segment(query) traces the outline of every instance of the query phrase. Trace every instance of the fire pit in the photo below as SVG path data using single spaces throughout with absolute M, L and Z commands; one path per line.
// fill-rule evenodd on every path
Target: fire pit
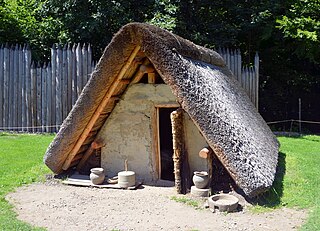
M 236 210 L 238 206 L 238 202 L 239 202 L 238 198 L 232 195 L 228 194 L 218 194 L 208 198 L 208 200 L 209 208 L 213 210 L 217 207 L 218 207 L 219 211 L 221 212 L 228 211 L 226 212 L 231 212 Z

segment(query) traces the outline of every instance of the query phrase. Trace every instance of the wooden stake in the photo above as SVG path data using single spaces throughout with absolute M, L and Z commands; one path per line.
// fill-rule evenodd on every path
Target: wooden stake
M 119 83 L 121 82 L 122 78 L 130 66 L 136 55 L 139 51 L 140 50 L 140 46 L 136 46 L 135 48 L 121 70 L 104 97 L 89 122 L 85 128 L 83 132 L 77 141 L 75 145 L 67 157 L 64 163 L 62 168 L 63 170 L 67 170 L 70 166 L 72 160 L 77 153 L 85 139 L 86 139 L 92 128 L 99 117 L 101 113 L 105 107 L 107 103 L 112 96 Z
M 128 161 L 129 160 L 125 159 L 125 171 L 128 171 Z

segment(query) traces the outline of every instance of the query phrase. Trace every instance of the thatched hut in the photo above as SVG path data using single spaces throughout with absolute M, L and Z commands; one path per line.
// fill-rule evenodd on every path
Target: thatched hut
M 124 159 L 128 160 L 129 168 L 146 182 L 153 182 L 159 179 L 175 180 L 188 168 L 192 171 L 207 168 L 207 162 L 198 156 L 199 150 L 208 145 L 239 187 L 249 196 L 254 196 L 268 189 L 272 184 L 275 176 L 278 154 L 278 143 L 275 137 L 237 82 L 218 53 L 200 46 L 162 29 L 147 24 L 133 23 L 125 26 L 116 34 L 105 50 L 91 77 L 73 108 L 63 123 L 60 130 L 46 152 L 44 159 L 46 165 L 56 174 L 71 168 L 81 169 L 92 153 L 101 152 L 101 166 L 105 168 L 108 175 L 112 176 L 123 169 Z M 174 162 L 171 158 L 173 153 L 174 148 Z M 178 108 L 182 108 L 173 113 Z

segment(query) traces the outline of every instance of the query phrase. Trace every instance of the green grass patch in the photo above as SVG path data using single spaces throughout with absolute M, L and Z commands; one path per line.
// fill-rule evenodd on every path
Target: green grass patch
M 174 196 L 170 197 L 170 199 L 175 201 L 179 203 L 182 203 L 195 208 L 196 209 L 201 209 L 201 206 L 199 201 L 189 198 L 185 196 L 181 196 L 177 197 L 178 196 Z
M 43 156 L 47 147 L 53 138 L 53 135 L 16 134 L 8 133 L 0 133 L 0 209 L 0 230 L 42 230 L 44 229 L 34 228 L 27 224 L 16 219 L 16 213 L 12 211 L 12 207 L 5 199 L 5 195 L 20 186 L 43 180 L 46 173 L 50 172 L 48 168 L 43 163 Z
M 260 206 L 253 207 L 253 211 L 266 211 L 266 209 L 275 208 L 283 206 L 294 208 L 308 209 L 309 215 L 307 222 L 301 229 L 304 230 L 320 230 L 320 204 L 320 195 L 319 191 L 320 187 L 320 136 L 304 136 L 299 138 L 285 137 L 277 137 L 281 144 L 279 156 L 279 161 L 276 178 L 272 188 L 263 197 L 259 198 Z

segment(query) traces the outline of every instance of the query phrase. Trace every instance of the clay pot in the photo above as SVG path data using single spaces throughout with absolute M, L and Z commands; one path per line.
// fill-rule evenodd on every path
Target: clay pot
M 122 188 L 126 188 L 130 187 L 135 186 L 135 172 L 131 171 L 123 171 L 118 173 L 118 185 Z
M 90 175 L 90 179 L 93 184 L 102 184 L 104 182 L 105 176 L 104 169 L 102 168 L 93 168 L 89 171 L 91 171 Z
M 194 174 L 193 178 L 193 182 L 196 188 L 201 189 L 202 189 L 206 188 L 209 180 L 208 173 L 204 171 L 195 171 Z

